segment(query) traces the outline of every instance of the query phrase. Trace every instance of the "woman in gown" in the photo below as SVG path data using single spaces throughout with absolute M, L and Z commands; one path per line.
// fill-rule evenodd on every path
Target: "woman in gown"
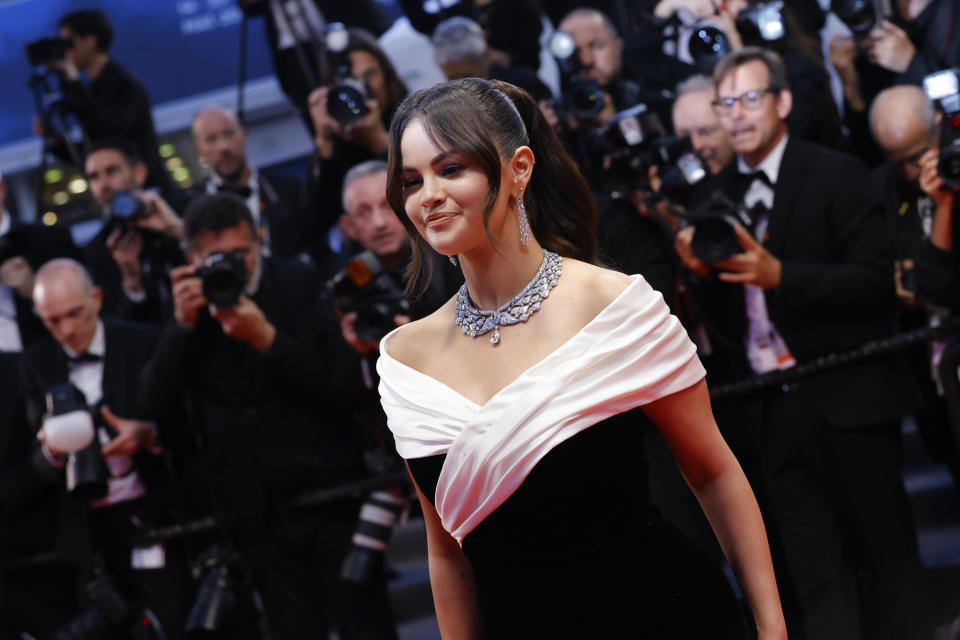
M 635 411 L 644 411 L 664 433 L 682 473 L 697 496 L 735 572 L 761 639 L 787 637 L 767 543 L 756 501 L 739 466 L 717 430 L 696 350 L 661 298 L 640 276 L 628 276 L 594 266 L 596 209 L 588 186 L 529 96 L 512 85 L 465 78 L 413 93 L 400 107 L 390 128 L 388 200 L 410 233 L 415 248 L 408 271 L 412 282 L 424 283 L 431 249 L 458 260 L 466 280 L 461 292 L 432 315 L 391 332 L 380 344 L 380 391 L 388 422 L 416 485 L 426 521 L 430 575 L 438 621 L 444 638 L 746 638 L 746 626 L 728 581 L 649 505 L 641 433 Z

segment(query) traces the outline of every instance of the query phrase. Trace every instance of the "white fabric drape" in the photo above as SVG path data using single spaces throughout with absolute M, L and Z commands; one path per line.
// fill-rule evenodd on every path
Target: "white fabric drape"
M 382 341 L 378 363 L 381 400 L 401 456 L 410 459 L 447 453 L 433 501 L 445 528 L 461 543 L 465 536 L 513 493 L 537 462 L 555 446 L 588 427 L 614 415 L 694 385 L 706 375 L 691 341 L 658 292 L 654 291 L 641 276 L 632 276 L 633 281 L 622 293 L 567 342 L 505 386 L 484 405 L 478 405 L 446 385 L 390 357 L 389 341 L 402 327 L 388 334 Z

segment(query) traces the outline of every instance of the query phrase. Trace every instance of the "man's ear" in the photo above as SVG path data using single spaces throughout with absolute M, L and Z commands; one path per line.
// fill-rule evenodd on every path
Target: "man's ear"
M 792 91 L 788 89 L 781 89 L 778 94 L 776 106 L 778 115 L 781 120 L 786 120 L 792 110 L 793 104 L 793 98 Z
M 99 286 L 94 286 L 91 291 L 91 295 L 95 303 L 96 311 L 98 315 L 101 311 L 103 299 L 103 289 Z
M 342 214 L 339 219 L 339 223 L 341 228 L 350 239 L 356 241 L 358 240 L 358 231 L 355 222 L 349 214 Z
M 145 184 L 148 173 L 148 169 L 145 163 L 139 161 L 134 164 L 133 169 L 134 176 L 137 187 L 140 188 Z

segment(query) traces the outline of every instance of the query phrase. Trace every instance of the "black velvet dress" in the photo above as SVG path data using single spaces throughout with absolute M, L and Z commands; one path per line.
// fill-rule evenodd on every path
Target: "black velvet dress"
M 725 576 L 677 529 L 662 519 L 649 500 L 640 421 L 635 409 L 597 423 L 560 444 L 539 461 L 517 490 L 464 538 L 462 548 L 474 568 L 482 624 L 486 638 L 549 638 L 738 639 L 748 637 L 741 608 Z M 445 454 L 407 460 L 413 474 L 424 495 L 434 496 Z

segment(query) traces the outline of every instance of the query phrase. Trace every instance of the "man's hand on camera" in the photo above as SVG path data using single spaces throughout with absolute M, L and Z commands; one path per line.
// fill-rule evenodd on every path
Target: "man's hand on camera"
M 266 318 L 263 312 L 252 300 L 245 296 L 241 296 L 236 304 L 232 307 L 221 309 L 211 306 L 210 313 L 220 324 L 225 334 L 233 338 L 246 342 L 261 352 L 266 352 L 272 345 L 276 337 L 277 330 Z
M 939 148 L 927 150 L 919 159 L 921 171 L 919 181 L 919 186 L 927 195 L 933 199 L 938 208 L 948 208 L 952 209 L 954 201 L 954 191 L 946 187 L 938 169 L 939 159 Z
M 340 326 L 342 334 L 346 342 L 358 353 L 363 355 L 373 350 L 379 350 L 379 340 L 367 341 L 362 340 L 358 335 L 355 328 L 356 321 L 358 317 L 358 312 L 349 312 L 341 315 L 341 311 L 337 310 L 338 315 L 340 315 Z M 406 315 L 399 314 L 394 316 L 393 320 L 396 327 L 402 326 L 411 322 L 411 317 Z
M 183 241 L 183 221 L 156 191 L 137 191 L 136 195 L 143 204 L 146 212 L 146 217 L 137 219 L 134 223 L 137 227 L 150 230 L 167 235 L 179 241 Z
M 342 136 L 342 126 L 328 113 L 327 106 L 329 87 L 324 86 L 314 90 L 309 94 L 308 101 L 309 110 L 315 131 L 315 146 L 320 156 L 325 159 L 330 159 L 334 152 L 335 139 Z
M 50 446 L 46 441 L 46 435 L 44 429 L 42 428 L 37 432 L 36 436 L 38 440 L 50 455 L 50 456 L 56 460 L 58 465 L 62 463 L 61 459 L 65 456 L 65 452 L 61 451 Z
M 354 144 L 365 148 L 375 154 L 380 154 L 386 151 L 388 143 L 388 134 L 383 125 L 378 103 L 372 99 L 366 101 L 367 113 L 356 121 L 342 127 L 343 138 Z
M 901 305 L 907 308 L 917 308 L 919 300 L 916 292 L 904 286 L 905 275 L 913 271 L 915 267 L 914 261 L 910 259 L 904 259 L 894 261 L 894 276 L 896 293 Z
M 118 432 L 117 436 L 104 445 L 101 450 L 102 456 L 107 459 L 117 456 L 132 456 L 142 449 L 158 455 L 163 449 L 157 442 L 156 424 L 152 422 L 125 418 L 114 415 L 107 406 L 102 406 L 101 415 L 106 423 Z
M 871 62 L 894 72 L 901 73 L 907 69 L 916 51 L 915 47 L 905 32 L 888 20 L 884 20 L 881 24 L 870 32 L 869 40 L 867 46 L 867 56 Z
M 726 260 L 715 263 L 716 268 L 725 270 L 717 275 L 719 279 L 726 282 L 744 284 L 751 284 L 764 289 L 772 289 L 779 285 L 782 271 L 782 263 L 768 251 L 741 225 L 737 224 L 735 230 L 739 242 L 744 252 L 732 256 Z
M 66 58 L 43 65 L 49 69 L 59 71 L 67 81 L 74 82 L 79 79 L 79 72 L 77 68 L 71 60 Z
M 143 292 L 142 276 L 143 270 L 140 256 L 143 246 L 143 240 L 141 234 L 135 230 L 121 228 L 117 228 L 107 237 L 106 245 L 118 267 L 121 273 L 123 289 L 136 295 Z
M 191 328 L 195 326 L 199 311 L 209 305 L 202 290 L 202 280 L 194 275 L 195 267 L 190 265 L 173 268 L 170 273 L 174 305 L 174 316 L 179 325 L 185 328 Z
M 695 275 L 699 277 L 704 277 L 709 273 L 710 267 L 694 255 L 691 245 L 695 230 L 695 226 L 689 226 L 682 229 L 676 234 L 674 246 L 676 253 L 688 270 Z
M 829 46 L 829 56 L 832 64 L 841 80 L 846 101 L 851 108 L 856 111 L 862 111 L 866 109 L 866 101 L 862 94 L 859 75 L 855 66 L 855 60 L 858 52 L 856 40 L 851 36 L 837 34 L 831 40 Z
M 0 264 L 0 285 L 6 286 L 14 290 L 21 298 L 30 299 L 32 295 L 32 291 L 34 283 L 34 273 L 32 268 L 26 260 L 21 256 L 14 256 Z

